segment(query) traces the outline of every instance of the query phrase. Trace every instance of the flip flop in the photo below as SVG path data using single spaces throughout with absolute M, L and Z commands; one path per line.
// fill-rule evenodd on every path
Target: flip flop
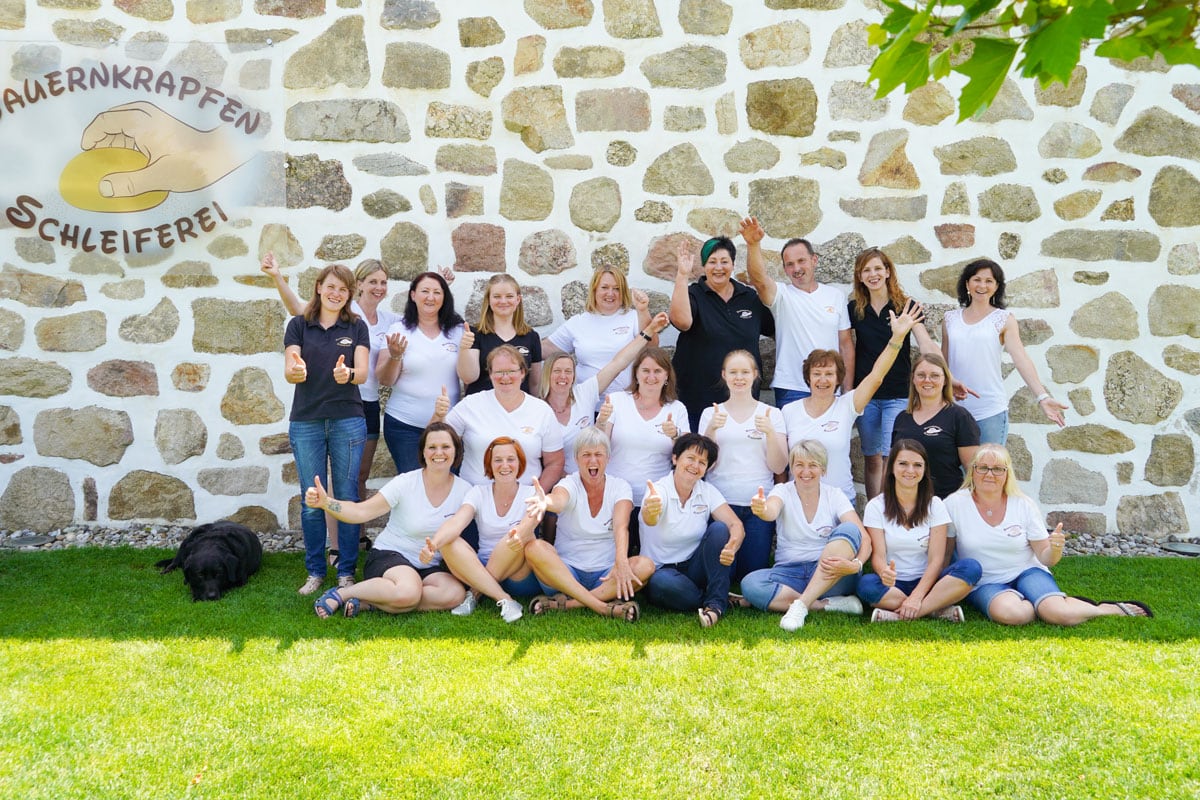
M 529 606 L 529 610 L 534 615 L 541 615 L 549 611 L 563 611 L 567 609 L 567 604 L 568 598 L 562 594 L 558 594 L 551 596 L 544 594 L 540 594 L 531 599 Z
M 720 611 L 715 608 L 709 607 L 698 609 L 699 622 L 702 628 L 710 628 L 715 626 L 721 619 L 722 615 Z
M 322 619 L 327 619 L 333 616 L 344 604 L 340 594 L 336 588 L 331 588 L 321 595 L 314 603 L 314 611 L 317 616 Z
M 744 609 L 751 608 L 752 605 L 742 594 L 731 592 L 728 595 L 728 602 L 729 606 Z
M 1123 601 L 1105 601 L 1116 606 L 1120 609 L 1125 616 L 1152 618 L 1154 615 L 1150 608 L 1145 603 L 1134 600 L 1127 600 Z M 1140 614 L 1132 609 L 1140 609 Z

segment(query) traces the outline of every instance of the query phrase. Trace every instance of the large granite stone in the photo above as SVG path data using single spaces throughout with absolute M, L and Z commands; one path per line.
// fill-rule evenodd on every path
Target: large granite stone
M 895 197 L 839 198 L 839 207 L 850 216 L 872 220 L 918 221 L 926 218 L 928 199 L 926 195 L 910 197 Z
M 528 35 L 520 38 L 517 43 L 516 53 L 513 59 L 513 74 L 517 76 L 539 72 L 542 68 L 546 44 L 545 37 L 538 35 Z
M 885 245 L 881 248 L 891 259 L 895 265 L 912 265 L 929 263 L 932 259 L 932 253 L 918 240 L 911 236 L 904 236 L 891 243 Z
M 483 187 L 466 185 L 455 182 L 448 182 L 446 186 L 444 203 L 447 218 L 456 218 L 464 216 L 481 216 L 484 212 L 484 192 Z
M 785 79 L 751 82 L 746 88 L 746 109 L 747 121 L 750 127 L 768 134 L 802 137 L 811 136 L 814 130 L 818 106 L 817 95 L 812 83 L 806 78 Z
M 738 41 L 740 59 L 748 69 L 755 70 L 771 67 L 786 67 L 800 64 L 808 59 L 810 52 L 809 28 L 800 20 L 789 20 L 747 32 Z
M 751 173 L 769 169 L 778 163 L 781 155 L 779 149 L 769 142 L 759 139 L 750 139 L 736 144 L 727 151 L 724 156 L 725 167 L 731 172 L 740 173 Z
M 954 113 L 955 103 L 953 95 L 940 82 L 931 82 L 918 88 L 909 94 L 903 113 L 903 120 L 916 125 L 929 126 L 936 125 Z
M 1177 117 L 1157 106 L 1141 112 L 1134 121 L 1116 141 L 1115 146 L 1119 150 L 1145 156 L 1169 156 L 1183 159 L 1200 160 L 1200 127 Z
M 212 297 L 195 299 L 192 303 L 192 315 L 194 323 L 192 346 L 194 351 L 200 353 L 233 353 L 245 355 L 279 351 L 280 338 L 286 319 L 282 306 L 275 300 L 235 301 Z
M 593 270 L 616 270 L 628 276 L 630 264 L 628 248 L 623 244 L 615 242 L 597 247 L 591 254 L 591 265 Z
M 333 99 L 296 103 L 288 108 L 285 120 L 285 135 L 292 140 L 307 140 L 345 142 L 356 141 L 375 143 L 409 142 L 411 137 L 407 121 L 401 108 L 394 103 L 380 100 Z
M 189 260 L 176 263 L 164 273 L 161 279 L 164 286 L 174 289 L 210 288 L 217 285 L 219 281 L 213 273 L 211 267 L 207 262 Z
M 436 27 L 441 22 L 441 16 L 438 10 L 436 0 L 384 0 L 383 9 L 380 19 L 380 26 L 385 29 L 396 29 L 419 30 Z
M 77 280 L 65 280 L 24 270 L 5 264 L 0 276 L 0 299 L 10 299 L 27 306 L 38 308 L 62 308 L 87 299 L 83 285 Z
M 644 131 L 649 129 L 651 121 L 650 97 L 646 92 L 635 88 L 619 88 L 615 89 L 592 89 L 580 91 L 576 98 L 575 115 L 576 131 Z
M 428 236 L 422 228 L 410 222 L 404 221 L 395 224 L 380 242 L 380 258 L 386 269 L 390 280 L 411 281 L 422 272 L 428 270 L 429 258 L 429 245 Z
M 492 135 L 492 112 L 487 108 L 482 109 L 469 106 L 435 102 L 430 103 L 427 109 L 425 131 L 426 137 L 443 138 L 467 138 L 485 140 Z
M 1123 163 L 1112 161 L 1107 161 L 1091 165 L 1084 172 L 1082 178 L 1087 181 L 1106 183 L 1131 182 L 1137 180 L 1142 174 L 1141 170 Z
M 681 0 L 679 5 L 678 20 L 684 32 L 690 34 L 716 36 L 722 36 L 728 33 L 733 14 L 732 6 L 722 0 Z
M 500 214 L 508 220 L 538 220 L 547 219 L 554 207 L 554 186 L 551 174 L 537 165 L 513 159 L 507 159 L 504 164 L 500 196 Z
M 72 376 L 70 371 L 54 362 L 44 361 L 21 357 L 0 359 L 0 394 L 37 398 L 46 398 L 64 393 L 70 388 Z
M 532 275 L 554 275 L 573 268 L 577 265 L 577 254 L 571 238 L 563 231 L 556 229 L 552 229 L 532 233 L 521 242 L 518 267 L 525 272 Z
M 1152 441 L 1150 455 L 1145 466 L 1145 480 L 1156 486 L 1186 486 L 1195 472 L 1195 452 L 1191 438 L 1185 434 L 1156 434 Z
M 428 168 L 417 162 L 399 153 L 379 153 L 359 156 L 354 158 L 352 163 L 355 168 L 366 173 L 383 177 L 389 177 L 423 175 L 428 174 Z
M 284 405 L 276 395 L 270 374 L 260 367 L 243 367 L 234 373 L 221 400 L 220 409 L 223 417 L 236 425 L 270 424 L 280 421 L 284 415 Z
M 344 235 L 327 235 L 323 237 L 315 252 L 316 257 L 325 261 L 337 262 L 350 260 L 361 254 L 366 244 L 366 238 L 358 234 L 348 234 Z
M 89 370 L 87 374 L 87 383 L 90 388 L 101 394 L 116 397 L 159 396 L 157 373 L 153 363 L 146 361 L 137 361 L 118 359 L 113 359 L 102 362 Z
M 1045 357 L 1054 383 L 1080 383 L 1099 369 L 1099 353 L 1097 349 L 1088 345 L 1054 345 L 1047 349 Z
M 594 7 L 591 0 L 524 0 L 524 10 L 537 24 L 549 30 L 564 29 L 589 25 L 594 13 Z
M 805 236 L 815 230 L 822 218 L 820 206 L 820 184 L 814 179 L 794 177 L 756 179 L 749 182 L 748 210 L 750 214 L 758 219 L 768 236 L 781 239 Z
M 230 521 L 243 525 L 259 534 L 273 534 L 281 530 L 278 519 L 275 513 L 261 506 L 255 505 L 241 507 L 235 512 L 227 516 Z M 384 448 L 380 448 L 377 454 L 381 453 L 391 461 Z
M 1132 451 L 1135 446 L 1134 441 L 1122 431 L 1096 424 L 1073 425 L 1051 432 L 1047 436 L 1047 442 L 1051 450 L 1058 451 L 1068 450 L 1103 455 L 1111 455 Z
M 497 55 L 483 60 L 472 62 L 468 65 L 465 76 L 467 84 L 473 91 L 485 98 L 489 97 L 493 89 L 502 81 L 505 74 L 504 60 Z
M 266 492 L 269 486 L 270 470 L 265 466 L 245 466 L 241 467 L 213 468 L 202 469 L 197 472 L 197 483 L 210 494 L 220 496 L 239 496 L 245 494 L 260 494 Z
M 920 181 L 915 168 L 905 152 L 908 142 L 908 131 L 901 129 L 894 129 L 875 134 L 870 142 L 858 176 L 860 185 L 902 189 L 916 189 L 920 187 Z
M 364 31 L 364 20 L 360 15 L 341 17 L 333 22 L 325 32 L 319 35 L 310 43 L 299 48 L 286 62 L 283 72 L 283 86 L 287 89 L 324 89 L 338 85 L 353 88 L 364 88 L 370 79 L 371 72 Z
M 668 131 L 675 132 L 686 132 L 700 130 L 704 128 L 707 122 L 704 108 L 697 106 L 682 106 L 668 105 L 664 111 L 663 116 L 663 128 Z
M 1084 66 L 1080 65 L 1075 67 L 1065 84 L 1056 80 L 1044 87 L 1038 83 L 1034 87 L 1036 101 L 1040 105 L 1049 106 L 1073 107 L 1078 106 L 1086 89 L 1087 79 L 1087 70 Z
M 43 456 L 85 460 L 97 466 L 106 466 L 118 463 L 133 440 L 133 433 L 130 418 L 126 412 L 103 408 L 94 405 L 78 409 L 68 408 L 47 409 L 39 412 L 34 423 L 34 442 L 38 454 Z
M 1107 408 L 1113 416 L 1124 421 L 1143 424 L 1158 424 L 1168 419 L 1182 399 L 1182 386 L 1178 381 L 1168 378 L 1134 352 L 1123 351 L 1115 354 L 1109 359 L 1105 375 L 1104 394 Z
M 735 210 L 719 208 L 699 208 L 688 212 L 686 224 L 706 237 L 724 236 L 732 239 L 737 237 L 741 219 L 741 215 Z
M 980 215 L 993 221 L 1002 222 L 1014 221 L 1029 222 L 1039 217 L 1041 212 L 1035 192 L 1028 186 L 1017 184 L 997 184 L 990 187 L 978 196 L 978 207 Z
M 9 405 L 0 406 L 0 445 L 10 445 L 21 444 L 23 440 L 18 412 Z
M 1038 154 L 1044 158 L 1088 158 L 1100 152 L 1103 146 L 1097 134 L 1085 126 L 1076 123 L 1058 122 L 1053 124 L 1038 144 Z
M 614 38 L 625 39 L 654 38 L 663 35 L 654 0 L 603 0 L 604 27 L 607 33 Z
M 1065 196 L 1054 202 L 1055 213 L 1060 218 L 1066 221 L 1070 221 L 1082 218 L 1093 211 L 1098 204 L 1102 196 L 1102 192 L 1098 190 L 1080 190 Z
M 1200 181 L 1192 173 L 1178 166 L 1166 166 L 1157 173 L 1151 186 L 1148 209 L 1151 216 L 1158 225 L 1165 227 L 1189 227 L 1200 225 Z
M 451 233 L 451 243 L 455 257 L 455 270 L 462 272 L 507 272 L 505 254 L 506 236 L 505 227 L 484 223 L 462 223 Z
M 707 196 L 714 192 L 714 181 L 697 148 L 692 143 L 684 143 L 676 146 L 657 157 L 647 169 L 643 177 L 642 188 L 646 193 L 677 196 L 692 195 Z
M 1034 117 L 1033 112 L 1027 102 L 1017 81 L 1007 77 L 1003 82 L 1000 89 L 988 107 L 974 119 L 979 122 L 989 124 L 1010 120 L 1031 121 Z
M 1119 120 L 1121 113 L 1133 95 L 1134 87 L 1129 84 L 1110 84 L 1099 89 L 1093 99 L 1089 112 L 1097 121 L 1110 125 L 1115 125 Z
M 1175 492 L 1167 492 L 1159 495 L 1141 496 L 1126 495 L 1120 498 L 1117 508 L 1117 528 L 1120 533 L 1127 535 L 1137 534 L 1155 539 L 1163 539 L 1172 534 L 1183 534 L 1189 531 L 1187 515 L 1179 494 Z
M 569 202 L 569 209 L 572 223 L 583 230 L 598 232 L 609 232 L 619 219 L 621 210 L 621 194 L 619 184 L 610 177 L 598 177 L 578 184 L 573 188 Z
M 860 80 L 843 80 L 834 82 L 829 95 L 829 112 L 832 119 L 840 121 L 868 122 L 882 119 L 887 115 L 889 106 L 887 98 L 876 98 L 876 88 Z
M 432 46 L 416 42 L 394 42 L 388 44 L 385 51 L 385 59 L 381 80 L 383 85 L 389 88 L 419 90 L 438 90 L 450 88 L 451 79 L 451 61 L 447 53 Z
M 720 85 L 726 81 L 726 55 L 722 50 L 706 45 L 686 45 L 666 52 L 649 56 L 640 65 L 641 71 L 652 87 L 667 88 L 702 89 Z
M 1082 467 L 1075 460 L 1057 458 L 1049 460 L 1043 470 L 1039 498 L 1040 502 L 1046 505 L 1079 504 L 1102 506 L 1107 503 L 1108 493 L 1107 481 L 1102 474 Z
M 108 499 L 108 517 L 114 520 L 194 520 L 196 516 L 193 492 L 187 484 L 177 478 L 146 470 L 134 470 L 121 478 L 113 487 Z
M 1163 349 L 1163 363 L 1170 368 L 1192 375 L 1200 375 L 1200 352 L 1178 345 L 1172 344 Z
M 10 475 L 0 499 L 0 530 L 29 530 L 42 534 L 61 529 L 74 521 L 75 496 L 68 477 L 63 472 L 49 467 L 33 466 L 20 469 Z
M 289 156 L 287 160 L 286 205 L 288 209 L 300 209 L 314 207 L 324 207 L 336 212 L 349 207 L 352 197 L 352 187 L 344 176 L 342 162 L 335 160 L 322 160 L 315 154 L 305 154 L 297 156 Z
M 581 47 L 564 47 L 559 50 L 553 61 L 554 72 L 561 78 L 604 78 L 619 75 L 625 68 L 624 52 L 616 48 L 600 45 L 593 45 Z
M 435 159 L 436 165 L 439 171 L 460 173 L 472 175 L 491 175 L 496 173 L 497 169 L 496 151 L 491 145 L 455 144 L 453 145 L 444 145 L 438 149 Z
M 160 409 L 157 414 L 154 432 L 155 444 L 165 463 L 169 465 L 179 464 L 190 458 L 203 455 L 207 444 L 207 429 L 200 415 L 192 409 Z
M 502 116 L 506 129 L 519 134 L 523 143 L 532 150 L 539 153 L 549 149 L 564 149 L 574 146 L 575 140 L 568 124 L 561 86 L 533 86 L 514 89 L 501 101 Z
M 1153 233 L 1139 230 L 1100 230 L 1068 229 L 1053 234 L 1042 241 L 1041 254 L 1045 256 L 1085 261 L 1118 261 L 1151 262 L 1156 261 L 1161 250 L 1160 240 Z
M 1017 168 L 1016 159 L 1008 142 L 996 137 L 982 136 L 943 146 L 935 147 L 933 152 L 939 163 L 942 174 L 951 175 L 965 175 L 972 174 L 987 177 L 1013 171 Z
M 1172 248 L 1168 256 L 1168 272 L 1173 275 L 1193 275 L 1200 274 L 1200 249 L 1194 241 L 1176 245 Z
M 1157 287 L 1150 298 L 1147 315 L 1150 325 L 1150 332 L 1157 336 L 1180 336 L 1185 335 L 1200 339 L 1200 289 L 1184 285 L 1166 284 Z
M 94 350 L 106 344 L 106 318 L 103 312 L 94 310 L 56 317 L 44 317 L 35 324 L 35 337 L 40 348 L 49 352 L 85 352 Z
M 486 47 L 498 44 L 505 40 L 505 32 L 495 17 L 485 16 L 483 17 L 467 17 L 458 19 L 459 41 L 460 46 L 464 48 Z

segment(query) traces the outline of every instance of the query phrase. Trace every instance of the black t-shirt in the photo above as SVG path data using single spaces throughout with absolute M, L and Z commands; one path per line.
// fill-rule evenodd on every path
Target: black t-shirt
M 923 425 L 918 425 L 908 411 L 901 412 L 894 421 L 892 444 L 901 439 L 913 439 L 923 444 L 927 451 L 928 461 L 927 467 L 933 481 L 935 494 L 943 499 L 961 488 L 964 478 L 957 448 L 976 446 L 980 444 L 979 426 L 969 412 L 961 406 L 952 404 L 943 408 Z
M 307 381 L 295 385 L 290 421 L 309 421 L 321 419 L 340 419 L 365 416 L 357 384 L 338 384 L 333 377 L 333 370 L 339 356 L 345 356 L 345 365 L 353 367 L 355 349 L 359 346 L 369 349 L 370 338 L 368 326 L 360 317 L 352 324 L 340 320 L 327 330 L 317 323 L 309 323 L 302 315 L 289 319 L 285 333 L 284 346 L 299 345 L 307 370 Z
M 543 360 L 541 348 L 541 337 L 532 330 L 525 334 L 518 334 L 511 339 L 506 341 L 494 332 L 484 334 L 476 333 L 473 349 L 478 350 L 480 371 L 478 379 L 465 387 L 465 396 L 491 389 L 493 385 L 487 371 L 487 359 L 491 351 L 505 344 L 512 345 L 524 356 L 527 370 L 535 363 L 539 363 Z M 531 393 L 528 373 L 522 384 L 522 388 L 525 392 L 537 395 L 539 387 L 534 387 Z
M 687 288 L 693 323 L 689 330 L 680 332 L 672 361 L 676 374 L 679 399 L 688 409 L 695 424 L 705 408 L 727 399 L 728 393 L 721 376 L 724 358 L 732 350 L 745 349 L 754 355 L 760 374 L 762 369 L 759 341 L 760 336 L 775 336 L 774 318 L 753 289 L 736 281 L 731 281 L 734 293 L 727 302 L 708 287 L 705 276 Z
M 857 319 L 854 301 L 849 301 L 848 306 L 849 319 L 855 336 L 855 364 L 854 385 L 858 386 L 874 366 L 875 362 L 891 340 L 892 333 L 888 320 L 888 311 L 897 311 L 890 300 L 877 315 L 869 303 L 864 308 L 864 318 Z M 909 378 L 911 371 L 911 333 L 906 336 L 894 363 L 886 374 L 873 399 L 896 399 L 907 398 L 909 393 Z

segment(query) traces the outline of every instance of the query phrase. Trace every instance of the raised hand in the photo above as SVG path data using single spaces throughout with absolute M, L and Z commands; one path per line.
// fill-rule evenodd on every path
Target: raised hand
M 448 266 L 440 266 L 437 271 L 443 278 L 447 284 L 453 284 L 456 274 L 452 268 Z
M 677 427 L 672 418 L 672 413 L 669 412 L 666 419 L 662 424 L 661 429 L 662 433 L 673 440 L 677 437 L 679 432 Z
M 895 585 L 897 574 L 894 560 L 889 560 L 886 568 L 880 571 L 879 577 L 883 585 L 890 588 Z
M 771 423 L 769 415 L 756 415 L 754 418 L 756 431 L 768 435 L 774 432 L 774 429 Z
M 610 396 L 606 396 L 598 414 L 596 421 L 597 428 L 607 425 L 613 413 L 613 405 Z
M 633 289 L 631 292 L 632 299 L 634 307 L 639 311 L 648 311 L 649 305 L 649 297 L 647 293 L 640 289 Z
M 713 413 L 708 428 L 715 431 L 719 430 L 727 424 L 728 418 L 727 412 L 723 409 L 719 403 L 713 403 Z
M 435 401 L 433 417 L 437 420 L 442 420 L 449 413 L 450 407 L 450 401 L 447 389 L 444 385 L 441 388 L 441 393 Z
M 761 225 L 755 217 L 750 216 L 743 219 L 739 226 L 739 232 L 747 244 L 747 245 L 752 246 L 758 245 L 765 237 L 765 232 Z
M 522 539 L 516 527 L 513 527 L 504 538 L 505 545 L 513 552 L 520 552 L 523 550 L 525 543 Z
M 660 312 L 652 318 L 648 326 L 649 331 L 652 335 L 656 335 L 666 329 L 670 324 L 669 315 L 665 312 Z
M 689 279 L 695 271 L 696 261 L 696 252 L 692 239 L 688 236 L 684 236 L 679 242 L 677 248 L 677 263 L 676 280 L 682 277 L 685 281 Z
M 893 311 L 889 311 L 889 324 L 894 336 L 907 334 L 910 330 L 924 318 L 923 308 L 910 299 L 900 314 L 896 315 Z
M 1047 418 L 1054 422 L 1060 427 L 1065 427 L 1065 422 L 1064 411 L 1070 407 L 1052 397 L 1045 397 L 1038 404 Z
M 719 554 L 719 563 L 724 566 L 730 566 L 735 559 L 737 551 L 732 542 L 727 542 Z
M 401 360 L 405 353 L 407 346 L 407 338 L 400 332 L 386 334 L 386 341 L 389 352 L 389 356 L 394 360 Z
M 464 328 L 462 337 L 460 343 L 460 352 L 467 350 L 473 349 L 475 341 L 475 333 L 471 331 L 469 324 L 464 322 Z
M 333 377 L 336 383 L 341 384 L 345 384 L 350 381 L 351 375 L 351 369 L 345 366 L 345 357 L 343 353 L 338 359 L 333 370 Z
M 314 476 L 314 486 L 308 488 L 305 493 L 305 504 L 310 508 L 324 508 L 329 496 L 325 490 L 318 476 Z
M 526 499 L 525 502 L 528 516 L 535 519 L 540 522 L 543 518 L 548 506 L 548 499 L 544 490 L 540 484 L 539 479 L 535 477 L 533 481 L 534 495 Z
M 434 546 L 431 538 L 427 537 L 426 536 L 424 545 L 419 553 L 419 560 L 424 564 L 428 564 L 432 562 L 433 557 L 437 550 Z
M 288 357 L 285 374 L 287 379 L 290 383 L 301 383 L 306 381 L 307 375 L 307 369 L 306 364 L 297 351 L 293 350 L 288 352 Z
M 750 505 L 752 513 L 761 518 L 766 514 L 766 498 L 764 490 L 760 485 L 756 494 L 751 498 Z
M 643 501 L 642 509 L 645 516 L 658 518 L 656 517 L 661 513 L 663 506 L 662 499 L 653 481 L 647 480 L 647 491 Z
M 1060 521 L 1049 536 L 1049 543 L 1053 551 L 1060 553 L 1064 547 L 1066 538 L 1063 529 L 1063 525 Z
M 263 257 L 260 266 L 261 271 L 274 278 L 279 277 L 280 271 L 274 255 L 272 251 L 268 251 Z

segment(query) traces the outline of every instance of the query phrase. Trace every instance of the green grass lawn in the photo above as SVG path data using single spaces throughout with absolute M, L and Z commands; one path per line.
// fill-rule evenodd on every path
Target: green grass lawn
M 647 610 L 636 626 L 577 612 L 504 624 L 489 604 L 465 620 L 443 613 L 319 621 L 295 590 L 304 575 L 301 554 L 269 554 L 259 576 L 218 603 L 193 603 L 178 573 L 160 577 L 151 564 L 165 553 L 131 548 L 0 554 L 0 798 L 320 798 L 777 798 L 1194 798 L 1200 795 L 1200 560 L 1069 558 L 1055 570 L 1065 590 L 1098 598 L 1143 598 L 1159 615 L 1148 621 L 1108 617 L 1068 631 L 1039 624 L 1008 630 L 972 615 L 963 626 L 934 621 L 876 626 L 844 615 L 815 613 L 797 634 L 782 632 L 776 615 L 733 611 L 716 629 L 701 630 L 694 616 Z

